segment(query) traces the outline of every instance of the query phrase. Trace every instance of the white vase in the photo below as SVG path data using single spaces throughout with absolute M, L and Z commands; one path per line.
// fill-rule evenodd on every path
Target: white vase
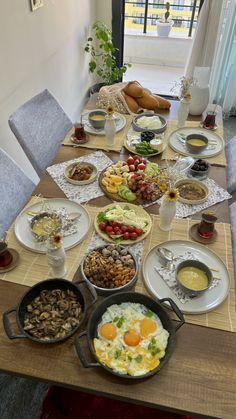
M 191 102 L 189 108 L 189 114 L 197 116 L 202 115 L 202 114 L 206 109 L 208 105 L 209 101 L 209 86 L 206 86 L 202 87 L 198 85 L 191 87 L 191 93 L 192 97 Z
M 65 251 L 63 247 L 64 246 L 56 247 L 51 247 L 50 244 L 47 248 L 47 253 L 48 263 L 51 267 L 54 275 L 58 278 L 63 278 L 67 272 L 65 264 L 65 258 L 66 260 Z
M 181 128 L 185 126 L 185 123 L 187 119 L 189 112 L 190 100 L 185 99 L 181 99 L 180 102 L 178 110 L 178 128 Z
M 176 202 L 169 202 L 164 198 L 161 205 L 159 209 L 159 214 L 160 218 L 159 225 L 160 229 L 164 231 L 168 231 L 171 230 L 171 224 L 176 212 Z
M 171 20 L 167 22 L 163 22 L 159 20 L 156 25 L 157 25 L 157 33 L 159 37 L 168 37 L 170 32 L 173 25 L 173 20 Z
M 104 127 L 106 139 L 106 143 L 108 147 L 114 145 L 115 139 L 116 128 L 115 121 L 114 117 L 111 115 L 112 116 L 108 116 L 110 115 L 106 116 L 105 127 Z

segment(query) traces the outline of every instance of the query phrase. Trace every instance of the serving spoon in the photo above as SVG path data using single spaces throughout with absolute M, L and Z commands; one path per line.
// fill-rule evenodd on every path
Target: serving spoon
M 162 265 L 171 271 L 174 269 L 174 262 L 173 264 L 174 255 L 172 251 L 164 247 L 158 247 L 156 250 L 156 252 L 159 258 Z

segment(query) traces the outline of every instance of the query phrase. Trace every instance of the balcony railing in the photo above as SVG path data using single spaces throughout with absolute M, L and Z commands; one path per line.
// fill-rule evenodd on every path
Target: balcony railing
M 125 0 L 125 32 L 129 34 L 129 29 L 133 30 L 134 29 L 141 29 L 143 33 L 147 33 L 147 30 L 152 30 L 155 28 L 157 20 L 164 17 L 163 16 L 166 10 L 164 1 L 152 0 L 138 0 L 140 1 Z M 177 27 L 176 32 L 182 32 L 187 34 L 185 36 L 191 37 L 196 25 L 198 16 L 204 0 L 179 1 L 173 0 L 175 2 L 170 4 L 171 19 L 174 22 L 173 29 Z M 131 12 L 131 6 L 133 10 Z M 158 9 L 158 13 L 154 13 L 157 11 Z

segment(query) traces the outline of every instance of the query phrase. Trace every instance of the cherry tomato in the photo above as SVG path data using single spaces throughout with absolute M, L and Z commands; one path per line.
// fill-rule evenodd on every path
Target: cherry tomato
M 135 160 L 136 160 L 140 162 L 140 157 L 138 155 L 134 155 L 133 158 Z
M 118 223 L 116 221 L 112 221 L 111 224 L 113 228 L 116 227 L 117 227 Z
M 117 232 L 116 230 L 116 235 L 122 235 L 122 232 L 119 228 L 119 226 Z
M 110 237 L 111 236 L 117 234 L 112 230 L 112 231 L 108 233 Z
M 132 156 L 128 156 L 130 157 L 127 159 L 127 164 L 130 165 L 134 164 L 134 158 Z
M 128 232 L 132 233 L 133 232 L 135 231 L 135 227 L 133 226 L 128 226 L 127 228 Z
M 129 240 L 130 239 L 130 235 L 129 232 L 125 232 L 123 235 L 124 240 Z
M 113 227 L 109 225 L 107 225 L 106 228 L 106 232 L 110 234 L 112 231 L 113 233 Z
M 107 223 L 105 222 L 101 222 L 99 225 L 100 230 L 105 231 L 106 229 Z
M 127 226 L 123 225 L 121 227 L 121 231 L 124 233 L 128 231 L 128 230 Z
M 135 231 L 135 233 L 139 236 L 143 234 L 144 232 L 142 228 L 136 228 Z
M 120 230 L 119 226 L 114 226 L 113 229 L 116 234 L 118 234 L 118 230 L 119 232 Z
M 138 236 L 136 232 L 132 232 L 130 235 L 130 237 L 132 240 L 136 240 Z

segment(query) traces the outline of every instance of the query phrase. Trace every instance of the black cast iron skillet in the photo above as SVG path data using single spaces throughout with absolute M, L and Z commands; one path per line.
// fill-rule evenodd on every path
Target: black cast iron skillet
M 102 367 L 109 372 L 120 377 L 132 379 L 143 379 L 155 374 L 166 364 L 173 352 L 175 344 L 175 338 L 176 332 L 185 322 L 184 317 L 182 313 L 174 302 L 174 301 L 169 298 L 164 298 L 157 301 L 143 294 L 132 292 L 123 292 L 111 296 L 102 301 L 93 311 L 89 319 L 87 330 L 83 332 L 76 338 L 75 343 L 77 353 L 84 367 L 88 368 L 91 367 Z M 113 304 L 120 304 L 125 302 L 136 303 L 143 304 L 148 309 L 157 314 L 161 321 L 163 326 L 169 333 L 168 342 L 164 358 L 160 360 L 160 363 L 158 367 L 147 373 L 139 376 L 132 376 L 125 374 L 121 374 L 114 371 L 110 368 L 100 362 L 95 352 L 93 344 L 93 339 L 98 337 L 97 330 L 102 317 L 107 308 Z M 80 341 L 83 336 L 86 336 L 90 350 L 97 362 L 89 362 L 86 358 Z M 162 305 L 163 302 L 168 302 L 175 313 L 180 320 L 178 323 L 171 320 L 166 310 Z
M 87 311 L 90 305 L 96 301 L 97 297 L 96 292 L 93 287 L 83 280 L 75 283 L 73 283 L 67 280 L 55 278 L 42 281 L 37 284 L 28 290 L 22 298 L 17 307 L 12 308 L 3 313 L 3 323 L 5 331 L 9 339 L 13 339 L 28 338 L 36 342 L 45 344 L 52 343 L 56 343 L 64 341 L 74 334 L 82 324 L 85 320 Z M 61 338 L 46 340 L 42 340 L 33 336 L 28 332 L 24 330 L 24 320 L 27 309 L 27 305 L 31 303 L 39 294 L 43 290 L 54 290 L 52 289 L 68 290 L 72 290 L 77 297 L 82 309 L 82 315 L 80 323 L 69 333 L 65 337 Z M 83 293 L 77 285 L 84 283 L 91 294 L 93 298 L 92 303 L 88 305 Z M 10 322 L 8 317 L 11 313 L 15 314 L 17 324 L 21 334 L 14 335 L 11 327 Z

